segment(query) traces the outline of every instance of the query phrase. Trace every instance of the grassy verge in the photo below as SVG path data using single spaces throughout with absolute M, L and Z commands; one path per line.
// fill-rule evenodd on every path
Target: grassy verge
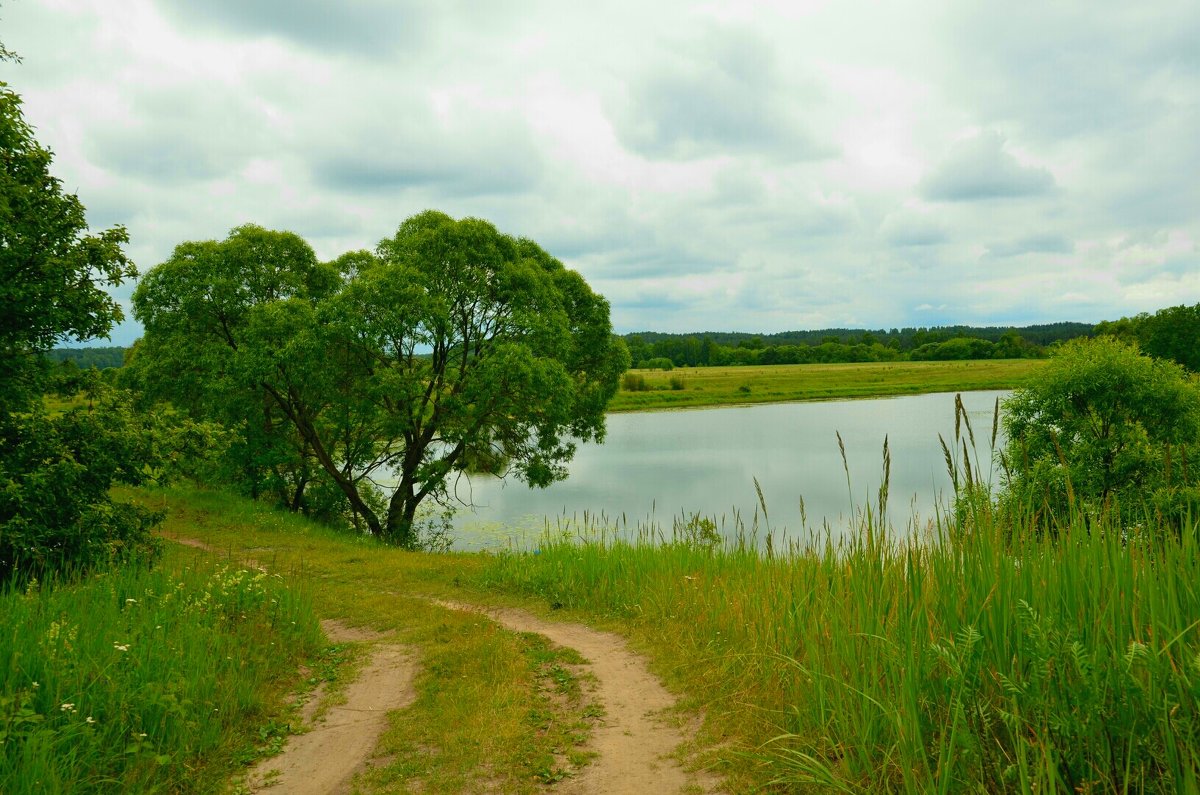
M 0 595 L 0 793 L 207 791 L 220 785 L 236 757 L 252 752 L 266 721 L 277 710 L 283 684 L 294 676 L 298 660 L 317 651 L 321 637 L 309 604 L 272 575 L 236 567 L 184 564 L 183 556 L 172 555 L 152 572 L 132 566 L 91 577 L 80 583 L 54 587 L 44 584 Z
M 777 787 L 785 791 L 902 792 L 1197 792 L 1200 785 L 1200 548 L 1194 523 L 1185 536 L 1133 544 L 1114 528 L 1074 524 L 1055 540 L 1032 536 L 1008 537 L 1009 530 L 986 511 L 971 518 L 970 533 L 891 543 L 865 532 L 857 541 L 786 559 L 764 557 L 745 545 L 705 545 L 683 534 L 669 543 L 608 540 L 601 531 L 585 539 L 548 538 L 537 554 L 500 555 L 481 574 L 480 581 L 501 593 L 516 591 L 620 625 L 649 649 L 673 685 L 708 714 L 703 741 L 715 747 L 707 761 L 725 774 L 732 792 Z
M 376 748 L 379 757 L 359 783 L 391 792 L 399 786 L 438 793 L 489 791 L 532 793 L 542 791 L 545 784 L 571 776 L 588 758 L 584 745 L 596 716 L 590 700 L 580 691 L 570 652 L 546 646 L 542 638 L 510 632 L 481 616 L 441 608 L 420 597 L 428 595 L 463 600 L 467 585 L 487 562 L 482 555 L 424 554 L 383 547 L 366 539 L 339 534 L 298 517 L 244 499 L 196 489 L 180 488 L 154 492 L 128 492 L 123 495 L 169 509 L 163 531 L 168 535 L 201 539 L 234 561 L 252 557 L 272 571 L 291 573 L 301 581 L 319 616 L 392 634 L 393 639 L 416 648 L 420 664 L 415 703 L 398 714 Z
M 867 515 L 857 540 L 785 557 L 759 554 L 752 544 L 720 543 L 704 532 L 638 543 L 592 535 L 548 538 L 536 553 L 431 555 L 403 552 L 336 535 L 263 506 L 205 492 L 178 490 L 152 496 L 173 508 L 170 529 L 267 562 L 276 570 L 298 570 L 321 613 L 397 633 L 422 651 L 423 670 L 417 703 L 396 718 L 379 748 L 384 760 L 364 783 L 385 788 L 422 786 L 428 791 L 533 791 L 577 768 L 590 714 L 586 701 L 570 697 L 570 659 L 528 636 L 507 632 L 478 616 L 448 612 L 412 596 L 422 594 L 531 607 L 621 631 L 649 655 L 657 672 L 705 718 L 699 742 L 705 762 L 724 777 L 731 791 L 1075 792 L 1194 792 L 1200 783 L 1200 528 L 1193 522 L 1183 535 L 1134 540 L 1113 527 L 1077 522 L 1054 539 L 1017 533 L 986 510 L 966 515 L 961 533 L 889 542 Z
M 614 412 L 685 408 L 739 404 L 888 396 L 940 392 L 1014 388 L 1023 385 L 1036 370 L 1044 364 L 1043 360 L 988 360 L 984 361 L 918 362 L 788 365 L 744 367 L 685 368 L 671 371 L 643 370 L 630 371 L 644 380 L 646 389 L 640 391 L 620 390 L 610 404 L 609 410 Z

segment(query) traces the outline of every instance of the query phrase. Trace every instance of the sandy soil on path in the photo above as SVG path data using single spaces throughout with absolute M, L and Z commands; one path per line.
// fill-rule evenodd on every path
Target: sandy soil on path
M 381 643 L 372 648 L 369 662 L 346 690 L 344 703 L 330 707 L 322 719 L 312 725 L 306 733 L 289 737 L 282 754 L 260 761 L 249 774 L 246 783 L 251 792 L 271 791 L 291 795 L 331 795 L 350 792 L 354 774 L 364 768 L 387 724 L 387 712 L 408 706 L 417 697 L 414 684 L 417 671 L 414 655 L 402 645 Z M 373 641 L 385 636 L 371 630 L 347 626 L 333 620 L 323 620 L 321 624 L 326 636 L 335 643 Z M 168 537 L 177 543 L 212 552 L 214 548 L 197 539 L 180 537 Z M 302 717 L 305 724 L 311 723 L 313 710 L 322 694 L 321 689 L 311 695 Z M 256 560 L 246 559 L 243 564 L 261 567 Z
M 328 793 L 348 793 L 354 774 L 363 768 L 387 725 L 387 712 L 407 706 L 415 699 L 414 681 L 417 668 L 411 655 L 403 646 L 385 643 L 376 646 L 366 667 L 348 687 L 344 704 L 330 707 L 326 715 L 305 734 L 290 737 L 281 755 L 261 761 L 252 771 L 247 782 L 251 792 L 273 791 L 290 795 L 324 795 Z M 323 621 L 322 625 L 330 639 L 336 642 L 367 640 L 378 636 L 366 630 L 348 628 L 332 621 Z
M 484 614 L 512 631 L 540 633 L 556 644 L 574 649 L 590 662 L 591 672 L 597 680 L 595 697 L 605 710 L 604 723 L 596 728 L 590 747 L 599 755 L 577 778 L 558 785 L 554 791 L 574 795 L 642 795 L 646 793 L 718 792 L 717 783 L 708 773 L 686 773 L 671 755 L 687 738 L 661 716 L 676 700 L 649 671 L 643 658 L 629 650 L 626 640 L 617 635 L 574 624 L 549 622 L 521 610 L 506 608 L 490 608 L 433 599 L 436 604 L 452 609 Z

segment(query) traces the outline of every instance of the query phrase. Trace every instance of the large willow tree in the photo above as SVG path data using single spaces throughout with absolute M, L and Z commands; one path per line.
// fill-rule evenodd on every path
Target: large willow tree
M 336 487 L 373 534 L 407 546 L 417 543 L 416 509 L 429 498 L 448 505 L 448 477 L 481 461 L 539 487 L 563 478 L 578 441 L 602 439 L 605 408 L 628 361 L 623 344 L 612 335 L 607 301 L 532 241 L 502 234 L 486 221 L 427 211 L 408 219 L 373 252 L 352 252 L 327 265 L 318 262 L 309 246 L 296 236 L 245 225 L 220 242 L 185 243 L 142 280 L 134 296 L 134 311 L 146 329 L 135 359 L 148 389 L 192 411 L 227 419 L 240 413 L 247 421 L 247 462 L 271 460 L 293 489 L 303 488 L 304 462 L 312 462 Z

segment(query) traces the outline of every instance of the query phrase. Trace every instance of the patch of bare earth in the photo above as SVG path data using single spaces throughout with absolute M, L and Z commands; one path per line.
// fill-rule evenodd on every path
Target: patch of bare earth
M 596 686 L 592 695 L 605 711 L 605 719 L 595 730 L 589 746 L 598 755 L 576 778 L 558 785 L 556 792 L 594 795 L 697 792 L 717 792 L 717 781 L 705 773 L 687 773 L 674 759 L 673 754 L 687 739 L 676 727 L 664 720 L 664 714 L 675 705 L 675 699 L 649 671 L 644 658 L 630 651 L 625 640 L 617 635 L 574 624 L 549 622 L 521 610 L 505 608 L 492 608 L 435 600 L 437 604 L 451 609 L 481 613 L 511 630 L 541 634 L 557 645 L 572 648 L 589 661 Z
M 412 656 L 402 645 L 382 643 L 374 647 L 368 663 L 359 675 L 346 689 L 345 703 L 330 707 L 322 718 L 305 734 L 290 737 L 281 755 L 260 761 L 249 775 L 247 784 L 252 793 L 271 789 L 291 795 L 325 795 L 329 793 L 349 793 L 354 774 L 363 769 L 387 724 L 387 712 L 408 706 L 415 698 L 414 682 L 417 668 Z M 337 622 L 326 620 L 321 623 L 331 641 L 338 642 L 374 640 L 382 636 L 369 630 L 348 627 Z

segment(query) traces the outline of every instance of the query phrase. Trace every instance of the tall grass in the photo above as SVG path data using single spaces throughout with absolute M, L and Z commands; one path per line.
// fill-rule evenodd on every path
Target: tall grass
M 709 738 L 735 741 L 713 764 L 729 763 L 734 788 L 769 783 L 790 790 L 940 792 L 1200 792 L 1200 553 L 1197 521 L 1188 521 L 1184 532 L 1141 532 L 1134 541 L 1124 528 L 1076 517 L 1054 536 L 1025 530 L 1029 517 L 996 514 L 984 493 L 978 458 L 960 445 L 972 431 L 960 427 L 946 455 L 966 499 L 922 531 L 897 534 L 872 508 L 860 513 L 858 532 L 843 542 L 826 536 L 806 550 L 764 553 L 744 537 L 716 544 L 696 521 L 678 524 L 672 537 L 649 532 L 633 541 L 599 527 L 548 536 L 537 552 L 498 555 L 479 579 L 487 588 L 514 589 L 628 624 L 664 659 L 687 660 L 671 673 L 682 691 L 705 695 Z M 746 770 L 747 754 L 760 768 Z
M 317 650 L 321 634 L 307 600 L 285 587 L 279 578 L 259 571 L 207 565 L 152 570 L 131 566 L 98 575 L 76 584 L 36 585 L 0 594 L 0 793 L 171 792 L 206 791 L 219 788 L 231 756 L 248 741 L 248 721 L 262 717 L 273 681 L 295 671 L 297 658 Z

